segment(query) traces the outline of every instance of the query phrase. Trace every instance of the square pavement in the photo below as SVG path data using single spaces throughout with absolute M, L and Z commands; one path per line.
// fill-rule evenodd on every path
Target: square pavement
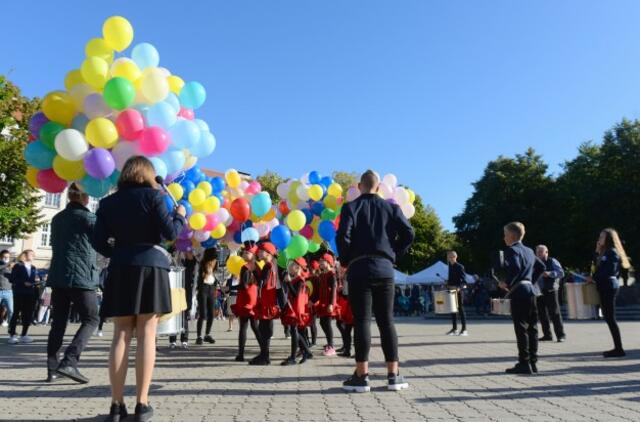
M 275 422 L 279 421 L 374 422 L 450 421 L 543 422 L 568 421 L 640 421 L 640 322 L 620 322 L 623 340 L 628 356 L 622 359 L 604 360 L 600 353 L 613 347 L 604 321 L 566 322 L 568 341 L 564 343 L 540 343 L 539 375 L 529 376 L 505 375 L 504 369 L 515 364 L 516 346 L 512 323 L 506 320 L 469 321 L 469 337 L 448 337 L 443 334 L 451 328 L 448 322 L 410 318 L 397 319 L 402 373 L 412 383 L 409 391 L 391 392 L 386 390 L 386 375 L 377 330 L 373 329 L 372 366 L 372 392 L 367 394 L 348 394 L 341 391 L 341 383 L 353 370 L 353 360 L 337 357 L 322 357 L 318 346 L 315 358 L 302 365 L 282 367 L 278 363 L 288 355 L 289 340 L 285 340 L 280 324 L 276 323 L 272 347 L 272 366 L 256 367 L 234 361 L 238 331 L 226 332 L 226 321 L 216 321 L 214 327 L 215 345 L 191 345 L 191 349 L 170 351 L 166 336 L 158 339 L 159 350 L 150 397 L 158 421 Z M 86 386 L 63 380 L 51 385 L 43 383 L 46 373 L 45 358 L 47 327 L 33 327 L 30 333 L 36 341 L 28 345 L 7 345 L 4 328 L 0 342 L 0 420 L 101 421 L 108 410 L 110 393 L 107 369 L 111 325 L 106 323 L 104 338 L 93 337 L 82 357 L 79 369 L 92 380 Z M 132 347 L 126 400 L 130 413 L 135 405 L 135 382 Z M 250 358 L 258 352 L 256 342 L 250 331 L 246 356 Z M 79 325 L 68 326 L 68 341 Z M 324 344 L 324 337 L 318 325 L 318 345 Z M 338 330 L 334 328 L 337 346 L 341 343 Z

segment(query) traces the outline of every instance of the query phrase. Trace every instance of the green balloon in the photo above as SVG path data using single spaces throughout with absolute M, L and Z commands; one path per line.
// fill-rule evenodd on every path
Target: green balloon
M 327 221 L 332 221 L 336 219 L 338 215 L 337 212 L 328 208 L 326 208 L 322 211 L 321 215 L 321 219 Z
M 51 150 L 55 150 L 55 139 L 58 134 L 66 127 L 61 124 L 56 122 L 50 121 L 41 127 L 39 134 L 40 139 L 45 146 Z
M 291 240 L 290 243 L 286 249 L 286 251 L 290 259 L 296 259 L 303 256 L 308 252 L 309 248 L 309 244 L 308 240 L 304 237 L 300 235 L 294 235 Z
M 309 242 L 308 251 L 308 252 L 313 253 L 317 252 L 320 248 L 320 244 L 317 243 L 312 241 L 313 242 Z
M 114 77 L 105 84 L 103 95 L 105 103 L 110 107 L 117 110 L 123 110 L 133 104 L 136 94 L 134 86 L 128 79 L 121 77 Z
M 281 250 L 283 251 L 279 251 L 279 254 L 277 260 L 278 266 L 282 268 L 287 268 L 287 263 L 288 265 L 289 258 L 286 250 Z

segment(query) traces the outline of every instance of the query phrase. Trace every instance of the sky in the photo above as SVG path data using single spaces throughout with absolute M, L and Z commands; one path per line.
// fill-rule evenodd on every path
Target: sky
M 550 173 L 559 174 L 563 162 L 574 157 L 581 142 L 600 139 L 605 131 L 624 118 L 637 118 L 640 112 L 640 2 L 583 0 L 520 2 L 509 1 L 341 0 L 131 1 L 92 2 L 69 0 L 62 2 L 8 2 L 2 6 L 0 69 L 29 96 L 40 96 L 62 87 L 66 72 L 79 66 L 84 58 L 84 44 L 91 38 L 101 36 L 102 22 L 111 15 L 125 16 L 133 25 L 136 42 L 151 42 L 160 52 L 160 64 L 184 79 L 199 81 L 207 88 L 207 102 L 195 114 L 209 123 L 218 143 L 215 153 L 203 162 L 207 168 L 236 169 L 257 175 L 269 169 L 295 179 L 314 169 L 328 175 L 334 170 L 360 172 L 370 167 L 382 174 L 393 173 L 436 209 L 446 229 L 453 229 L 452 217 L 461 212 L 487 162 L 501 155 L 512 156 L 533 146 L 550 165 Z

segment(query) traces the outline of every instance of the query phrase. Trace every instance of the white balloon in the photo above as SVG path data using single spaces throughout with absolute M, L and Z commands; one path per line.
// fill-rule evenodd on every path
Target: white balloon
M 133 142 L 120 140 L 112 150 L 111 152 L 114 158 L 115 163 L 118 171 L 122 171 L 123 168 L 127 160 L 133 156 L 139 155 L 138 145 L 137 142 Z
M 391 199 L 393 196 L 393 191 L 391 187 L 385 183 L 380 183 L 379 187 L 379 191 L 384 199 Z
M 393 189 L 394 188 L 398 185 L 398 181 L 397 177 L 393 174 L 388 174 L 383 177 L 382 182 L 384 183 Z
M 198 241 L 201 242 L 203 242 L 209 239 L 210 235 L 210 232 L 208 231 L 199 230 L 195 232 L 193 237 Z
M 217 216 L 219 221 L 225 224 L 225 226 L 226 226 L 230 225 L 233 220 L 232 219 L 227 209 L 223 208 L 220 208 L 216 213 Z
M 83 103 L 83 110 L 86 116 L 90 119 L 94 119 L 100 117 L 107 117 L 111 115 L 113 111 L 105 102 L 101 94 L 97 93 L 93 93 L 86 96 Z
M 309 179 L 309 177 L 310 173 L 305 173 L 300 179 L 300 180 L 302 183 L 307 185 L 310 184 Z
M 299 199 L 306 201 L 309 200 L 308 188 L 305 184 L 301 184 L 296 190 L 296 193 Z
M 289 186 L 285 183 L 280 183 L 277 188 L 277 192 L 279 197 L 281 198 L 285 198 L 288 196 Z
M 56 135 L 54 142 L 55 149 L 60 156 L 66 160 L 75 161 L 81 160 L 89 150 L 88 144 L 83 134 L 75 129 L 64 129 Z
M 415 209 L 414 205 L 408 203 L 403 205 L 402 204 L 401 208 L 406 218 L 408 219 L 412 218 L 415 214 Z
M 403 205 L 409 203 L 410 199 L 409 192 L 408 194 L 407 190 L 402 187 L 398 187 L 395 191 L 393 196 L 396 201 L 399 205 Z

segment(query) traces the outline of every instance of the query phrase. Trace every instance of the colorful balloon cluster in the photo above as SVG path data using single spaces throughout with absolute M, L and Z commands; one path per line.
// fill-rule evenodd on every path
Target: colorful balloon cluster
M 158 175 L 164 178 L 171 178 L 195 166 L 198 159 L 209 156 L 215 150 L 216 142 L 206 122 L 195 118 L 194 110 L 202 106 L 206 98 L 206 91 L 199 82 L 185 82 L 161 66 L 158 50 L 148 42 L 134 45 L 128 58 L 121 53 L 133 42 L 133 27 L 124 17 L 112 16 L 104 22 L 101 38 L 93 38 L 85 46 L 86 57 L 79 68 L 70 71 L 64 80 L 65 90 L 52 91 L 44 97 L 41 110 L 32 117 L 29 127 L 32 140 L 24 151 L 25 158 L 28 164 L 27 179 L 31 185 L 52 193 L 62 192 L 70 182 L 77 181 L 91 196 L 102 197 L 113 187 L 126 160 L 135 155 L 144 155 L 151 159 Z

